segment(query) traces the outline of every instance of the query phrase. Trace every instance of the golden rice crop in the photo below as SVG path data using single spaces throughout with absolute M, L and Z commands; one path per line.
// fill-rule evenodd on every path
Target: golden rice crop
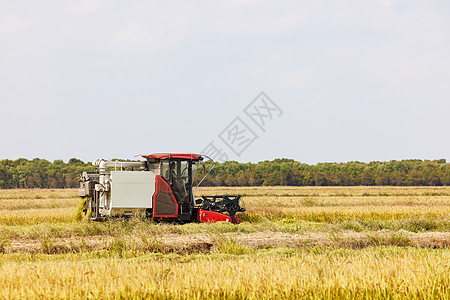
M 340 250 L 326 251 L 319 249 L 308 252 L 282 248 L 240 255 L 221 254 L 209 255 L 187 255 L 189 256 L 152 254 L 134 258 L 87 259 L 59 256 L 57 260 L 46 260 L 26 262 L 4 262 L 0 271 L 0 286 L 3 298 L 108 298 L 205 299 L 264 299 L 283 298 L 288 299 L 311 298 L 345 298 L 378 299 L 395 298 L 446 299 L 450 296 L 450 252 L 441 250 L 401 249 L 388 247 L 362 250 Z
M 241 194 L 247 210 L 241 217 L 247 222 L 239 225 L 223 223 L 178 225 L 153 222 L 137 218 L 104 222 L 77 221 L 75 216 L 79 202 L 76 190 L 0 190 L 0 298 L 87 298 L 226 299 L 322 298 L 333 299 L 339 298 L 382 299 L 389 298 L 450 299 L 450 187 L 243 187 L 219 188 L 203 187 L 196 190 L 196 195 L 209 194 Z

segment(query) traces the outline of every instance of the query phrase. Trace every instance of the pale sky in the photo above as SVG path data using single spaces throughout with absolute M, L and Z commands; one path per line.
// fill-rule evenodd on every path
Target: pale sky
M 244 162 L 291 158 L 306 163 L 413 159 L 450 159 L 450 1 L 337 1 L 333 0 L 309 1 L 100 1 L 0 1 L 0 125 L 2 136 L 0 143 L 0 159 L 41 158 L 50 160 L 76 158 L 89 162 L 98 158 L 131 158 L 138 153 L 172 152 L 201 152 L 211 141 L 233 160 Z M 237 156 L 218 136 L 238 117 L 258 137 Z M 263 91 L 281 110 L 265 123 L 264 132 L 243 111 Z

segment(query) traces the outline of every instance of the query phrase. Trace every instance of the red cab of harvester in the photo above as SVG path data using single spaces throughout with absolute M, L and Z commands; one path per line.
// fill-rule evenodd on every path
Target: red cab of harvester
M 105 220 L 109 218 L 129 216 L 139 214 L 143 215 L 158 221 L 174 221 L 182 223 L 198 221 L 199 222 L 212 222 L 223 221 L 237 224 L 243 221 L 235 215 L 246 210 L 240 206 L 240 195 L 225 195 L 203 196 L 199 199 L 195 199 L 193 193 L 193 180 L 199 163 L 205 158 L 201 155 L 190 153 L 161 153 L 141 156 L 147 160 L 138 162 L 102 160 L 94 160 L 93 164 L 96 168 L 96 172 L 84 172 L 80 177 L 79 197 L 86 198 L 85 212 L 89 211 L 91 220 Z

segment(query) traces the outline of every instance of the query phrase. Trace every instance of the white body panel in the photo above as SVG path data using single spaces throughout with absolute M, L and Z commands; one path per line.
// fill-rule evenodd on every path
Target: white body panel
M 155 174 L 150 171 L 135 172 L 125 171 L 110 171 L 111 203 L 110 209 L 125 208 L 152 208 L 152 198 L 155 191 Z

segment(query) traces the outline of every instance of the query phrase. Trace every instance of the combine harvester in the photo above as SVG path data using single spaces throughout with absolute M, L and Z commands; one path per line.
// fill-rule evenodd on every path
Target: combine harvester
M 118 217 L 128 217 L 134 215 L 144 215 L 157 221 L 173 221 L 181 223 L 194 222 L 212 222 L 223 221 L 237 224 L 243 222 L 235 214 L 246 210 L 239 205 L 240 195 L 226 195 L 204 196 L 200 199 L 194 199 L 192 184 L 198 164 L 205 158 L 201 155 L 189 153 L 166 153 L 162 154 L 141 155 L 147 161 L 133 162 L 125 161 L 97 160 L 92 163 L 96 168 L 96 172 L 83 172 L 80 178 L 79 196 L 86 199 L 85 212 L 90 211 L 90 220 L 100 221 Z

